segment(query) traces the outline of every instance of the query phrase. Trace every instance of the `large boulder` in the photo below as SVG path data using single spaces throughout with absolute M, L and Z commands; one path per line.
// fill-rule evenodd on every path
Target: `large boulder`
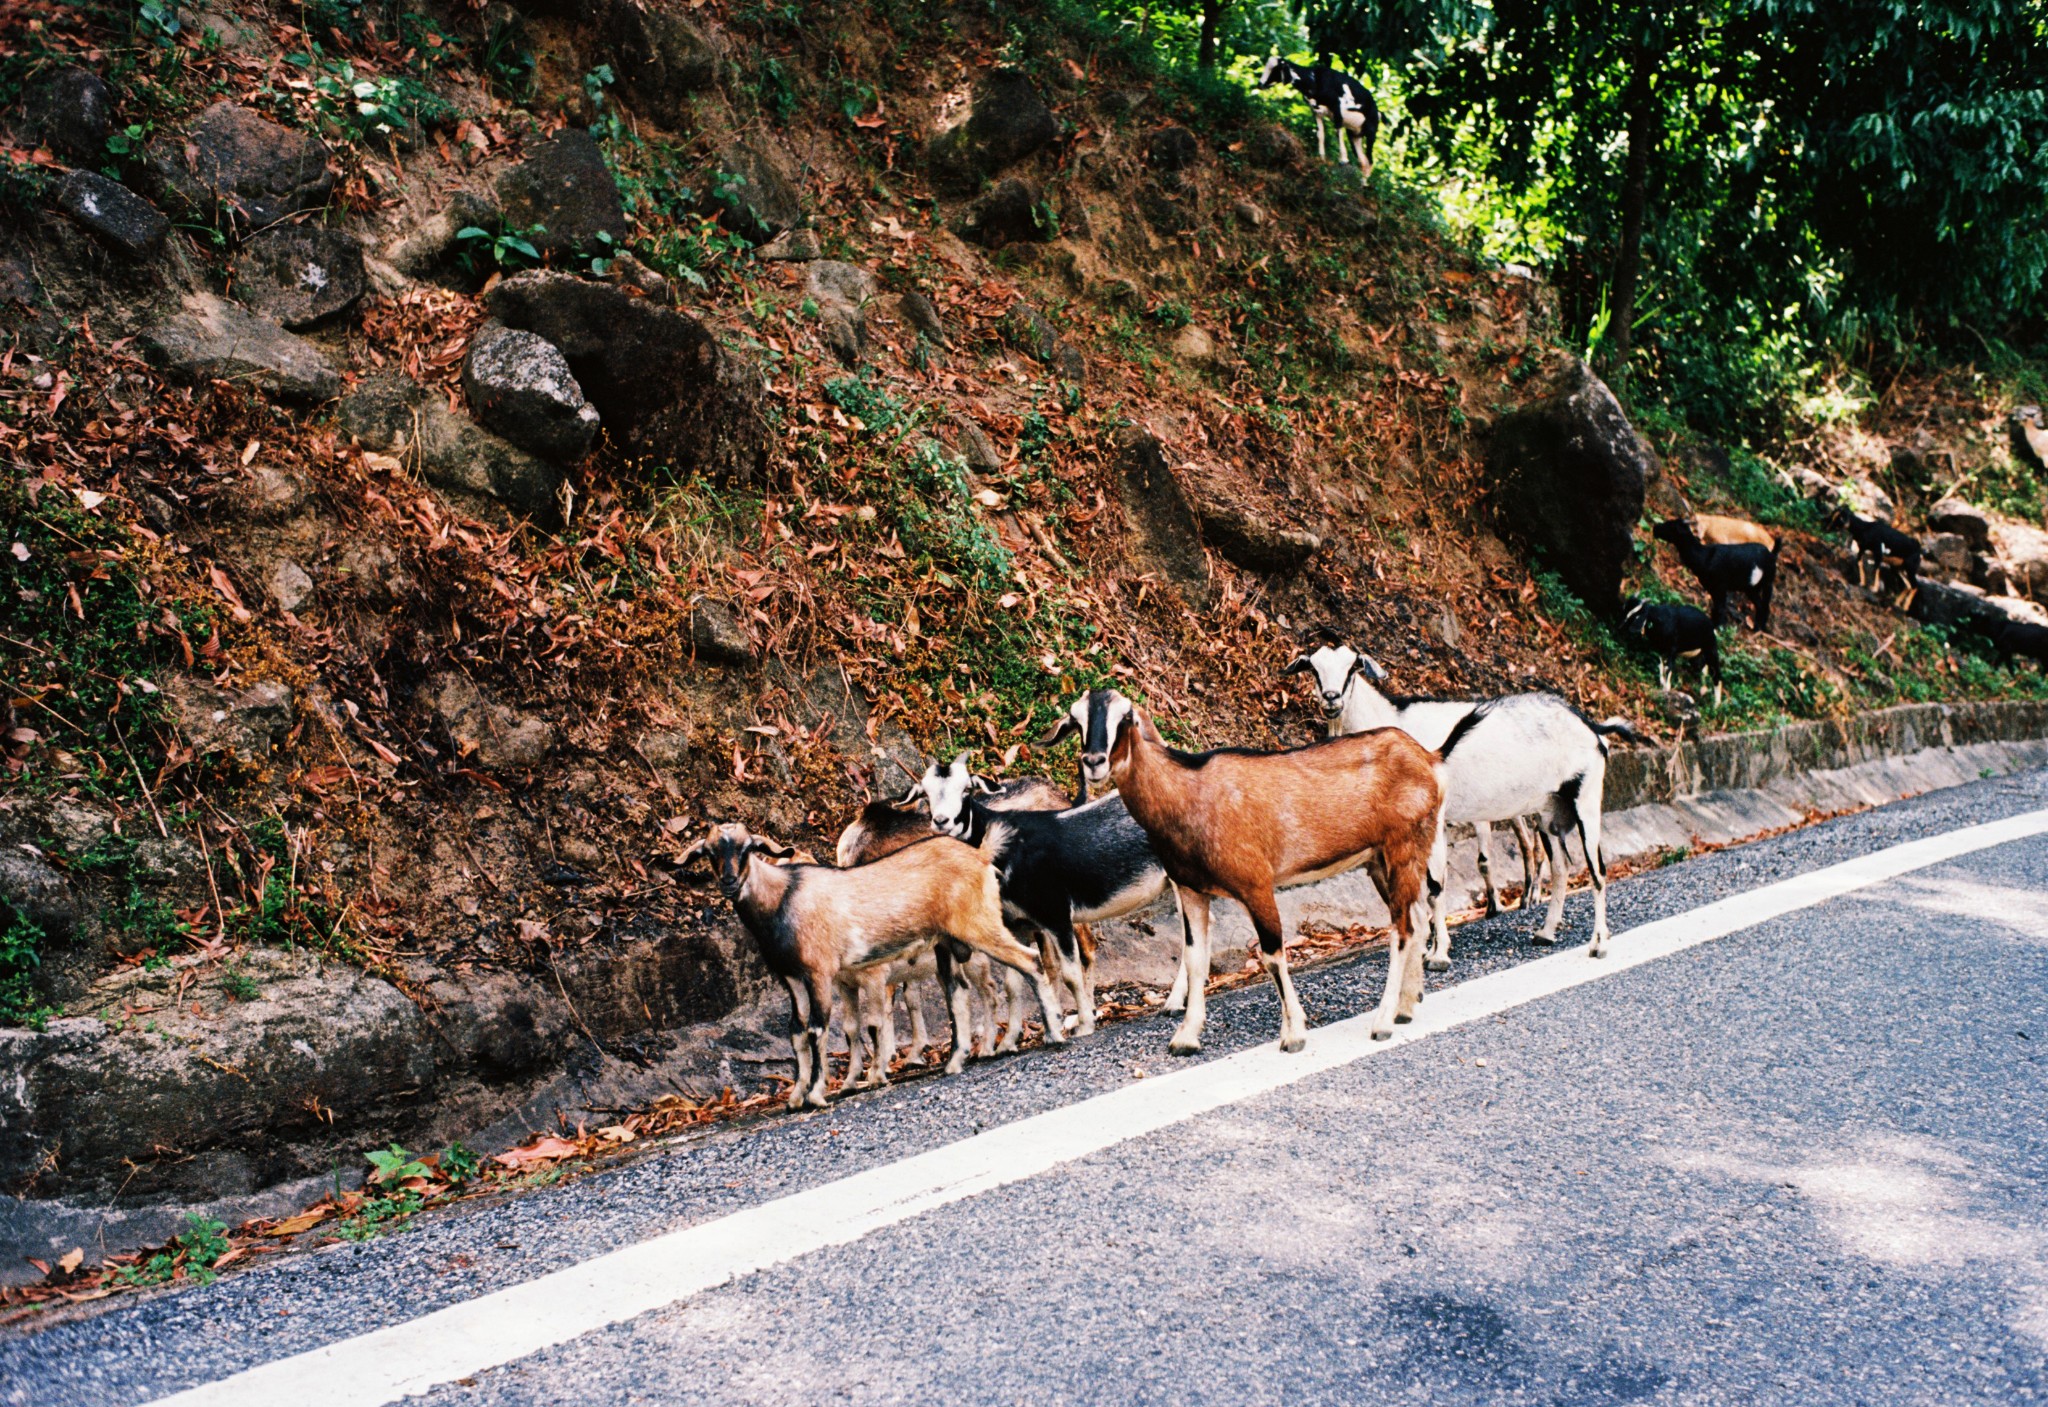
M 1306 160 L 1305 149 L 1296 134 L 1288 127 L 1275 123 L 1262 126 L 1254 130 L 1247 142 L 1247 154 L 1254 163 L 1264 168 L 1278 170 L 1294 170 L 1302 166 Z
M 1959 535 L 1970 550 L 1981 551 L 1989 546 L 1992 523 L 1989 513 L 1957 498 L 1949 497 L 1938 501 L 1927 513 L 1928 526 L 1937 532 Z
M 1210 572 L 1197 520 L 1168 462 L 1163 443 L 1151 433 L 1134 427 L 1125 431 L 1119 439 L 1116 484 L 1130 532 L 1128 558 L 1140 573 L 1153 574 L 1176 586 L 1194 603 L 1206 603 L 1210 593 Z
M 163 695 L 181 737 L 200 756 L 227 754 L 248 763 L 268 760 L 284 743 L 293 727 L 295 696 L 290 686 L 275 680 L 260 681 L 237 693 L 224 690 L 202 678 L 174 673 L 164 680 Z
M 2017 594 L 2048 594 L 2048 533 L 2031 525 L 2000 519 L 1991 527 L 1991 539 L 1997 563 L 2002 566 L 2005 590 Z
M 186 214 L 239 230 L 263 229 L 296 212 L 325 206 L 333 185 L 326 147 L 313 135 L 281 126 L 248 109 L 224 100 L 206 109 L 181 132 L 171 133 L 151 145 L 147 168 L 164 198 Z
M 532 147 L 524 159 L 499 177 L 496 190 L 505 225 L 529 232 L 530 241 L 545 254 L 601 249 L 600 233 L 622 243 L 627 229 L 621 195 L 596 139 L 584 128 L 568 128 Z
M 463 384 L 475 414 L 482 423 L 518 447 L 547 458 L 566 462 L 582 458 L 595 440 L 601 422 L 597 410 L 588 402 L 560 350 L 534 333 L 490 323 L 475 333 L 464 367 Z
M 1656 461 L 1609 389 L 1578 358 L 1565 356 L 1546 379 L 1539 399 L 1503 416 L 1496 424 L 1487 462 L 1503 524 L 1528 542 L 1583 600 L 1601 612 L 1619 611 L 1621 579 L 1635 558 L 1634 529 L 1643 512 L 1646 490 L 1657 474 Z
M 67 174 L 55 193 L 58 206 L 66 215 L 107 244 L 133 259 L 147 258 L 158 251 L 170 226 L 169 220 L 150 203 L 121 184 L 91 170 L 77 169 Z
M 1039 186 L 1021 179 L 1009 177 L 975 200 L 961 216 L 956 232 L 964 239 L 992 250 L 998 250 L 1012 243 L 1046 241 L 1052 237 L 1052 220 Z
M 1148 164 L 1157 170 L 1168 173 L 1181 173 L 1194 166 L 1199 159 L 1200 152 L 1198 140 L 1192 132 L 1181 126 L 1168 126 L 1156 130 L 1147 138 L 1146 157 Z
M 758 370 L 723 347 L 701 323 L 686 314 L 633 297 L 618 288 L 551 271 L 531 271 L 500 282 L 488 294 L 489 311 L 503 324 L 537 333 L 562 351 L 578 382 L 614 438 L 628 453 L 663 461 L 682 472 L 700 471 L 724 479 L 751 480 L 765 465 L 769 434 L 761 408 L 762 382 Z
M 998 68 L 986 75 L 973 90 L 970 113 L 964 121 L 933 136 L 927 152 L 935 183 L 943 190 L 955 194 L 971 193 L 986 179 L 1054 142 L 1059 132 L 1058 123 L 1026 75 L 1016 69 Z
M 865 309 L 876 293 L 875 277 L 864 268 L 838 261 L 818 260 L 808 266 L 806 282 L 806 294 L 818 305 L 825 343 L 845 366 L 851 368 L 859 362 L 866 349 L 868 335 Z
M 257 234 L 245 246 L 236 264 L 235 290 L 240 299 L 292 330 L 308 327 L 351 307 L 365 292 L 366 280 L 362 247 L 354 236 L 314 224 L 283 225 Z
M 141 333 L 141 345 L 153 363 L 175 378 L 195 382 L 216 379 L 244 382 L 282 400 L 305 403 L 330 400 L 342 391 L 340 376 L 323 351 L 268 319 L 207 292 L 188 295 L 181 310 Z
M 530 771 L 544 761 L 555 745 L 555 730 L 543 720 L 527 716 L 488 699 L 466 676 L 452 672 L 430 683 L 427 702 L 446 728 L 460 755 L 473 758 L 494 771 Z
M 777 236 L 803 223 L 805 215 L 798 189 L 765 150 L 743 141 L 734 143 L 722 153 L 706 195 L 707 207 L 719 214 L 728 227 L 755 245 L 764 245 Z
M 112 102 L 106 83 L 91 70 L 69 65 L 51 72 L 31 84 L 23 95 L 23 108 L 29 134 L 62 156 L 81 162 L 102 160 L 112 121 Z
M 612 0 L 603 25 L 615 68 L 628 93 L 658 116 L 672 117 L 682 112 L 691 95 L 714 88 L 724 54 L 718 39 L 693 16 L 678 7 L 652 5 L 640 0 Z

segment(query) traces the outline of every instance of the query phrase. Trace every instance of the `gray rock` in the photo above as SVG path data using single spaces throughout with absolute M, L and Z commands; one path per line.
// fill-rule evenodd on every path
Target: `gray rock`
M 1182 172 L 1193 167 L 1199 161 L 1200 147 L 1195 135 L 1186 128 L 1178 126 L 1168 126 L 1155 130 L 1149 137 L 1146 150 L 1146 161 L 1155 169 L 1171 173 Z
M 45 829 L 69 857 L 82 856 L 112 833 L 112 817 L 108 812 L 65 798 L 57 798 L 51 802 L 45 816 Z
M 478 420 L 513 444 L 543 457 L 565 462 L 579 459 L 588 451 L 599 430 L 599 412 L 588 402 L 560 350 L 532 332 L 486 323 L 473 337 L 463 373 L 463 384 Z
M 294 718 L 295 695 L 289 685 L 273 680 L 259 682 L 234 695 L 204 680 L 175 673 L 164 680 L 163 693 L 180 734 L 200 754 L 227 753 L 247 762 L 269 759 L 290 733 Z
M 1082 353 L 1072 345 L 1062 340 L 1056 342 L 1049 363 L 1056 377 L 1060 380 L 1074 386 L 1085 385 L 1087 371 L 1086 360 Z
M 237 495 L 251 517 L 264 522 L 284 522 L 296 516 L 304 507 L 309 497 L 308 486 L 302 476 L 273 464 L 257 464 L 248 470 L 245 485 Z
M 523 715 L 488 699 L 465 675 L 450 673 L 433 682 L 426 697 L 430 707 L 441 720 L 461 757 L 472 757 L 486 767 L 497 771 L 527 771 L 542 764 L 555 745 L 555 731 L 545 721 Z
M 1041 189 L 1033 183 L 1009 177 L 975 200 L 960 217 L 955 231 L 964 239 L 992 250 L 999 250 L 1010 244 L 1044 242 L 1052 237 L 1052 223 L 1045 206 Z
M 313 135 L 281 126 L 225 100 L 205 110 L 181 132 L 168 133 L 153 144 L 148 154 L 148 169 L 165 198 L 188 215 L 240 230 L 261 229 L 299 211 L 325 206 L 333 185 L 326 147 Z
M 866 319 L 859 310 L 837 303 L 824 306 L 819 314 L 822 341 L 842 365 L 850 369 L 858 365 L 865 352 L 867 341 Z
M 806 292 L 821 303 L 836 302 L 858 308 L 872 300 L 876 292 L 876 282 L 872 273 L 862 267 L 837 261 L 819 260 L 807 270 Z
M 496 200 L 465 189 L 450 196 L 446 208 L 437 211 L 381 246 L 386 264 L 411 279 L 429 277 L 450 262 L 460 230 L 471 227 L 488 228 L 502 219 Z
M 1545 379 L 1539 399 L 1499 418 L 1487 460 L 1504 524 L 1536 550 L 1584 601 L 1608 615 L 1619 610 L 1621 578 L 1635 561 L 1635 526 L 1642 515 L 1646 490 L 1657 474 L 1656 461 L 1607 387 L 1578 359 L 1565 355 Z
M 958 451 L 971 470 L 980 474 L 993 474 L 1003 469 L 1005 461 L 980 426 L 962 414 L 953 413 L 948 416 L 948 422 L 954 431 Z
M 304 328 L 350 308 L 364 293 L 366 280 L 362 246 L 352 235 L 315 224 L 284 225 L 258 233 L 245 245 L 237 261 L 235 292 L 241 300 L 290 329 Z
M 1931 567 L 1952 576 L 1966 576 L 1970 567 L 1970 550 L 1966 540 L 1961 534 L 1950 532 L 1936 532 L 1922 538 L 1923 559 Z
M 2000 520 L 1992 525 L 1991 537 L 1998 561 L 2003 565 L 2006 590 L 1994 594 L 2048 594 L 2048 533 L 2037 527 L 2007 520 Z
M 763 149 L 743 141 L 734 143 L 723 151 L 706 195 L 707 208 L 720 214 L 728 227 L 757 246 L 805 222 L 804 208 L 797 188 Z
M 746 667 L 758 662 L 758 651 L 743 622 L 739 609 L 731 603 L 712 598 L 702 598 L 693 605 L 691 621 L 691 644 L 698 658 L 721 664 Z
M 1940 533 L 1959 535 L 1970 550 L 1981 550 L 1989 545 L 1992 521 L 1989 514 L 1958 498 L 1948 497 L 1938 502 L 1927 512 L 1928 526 Z
M 901 295 L 897 301 L 898 316 L 915 332 L 935 344 L 942 346 L 949 345 L 949 339 L 943 322 L 936 308 L 922 292 L 913 291 Z
M 799 262 L 818 259 L 822 253 L 822 245 L 815 231 L 802 227 L 786 230 L 758 249 L 757 257 L 764 261 Z
M 195 382 L 216 379 L 245 382 L 280 399 L 304 403 L 333 399 L 343 389 L 340 376 L 321 350 L 269 320 L 211 294 L 199 293 L 187 296 L 182 311 L 145 330 L 139 340 L 152 362 L 176 378 Z
M 1216 370 L 1224 368 L 1227 363 L 1214 337 L 1204 329 L 1193 323 L 1178 330 L 1169 346 L 1169 350 L 1176 359 L 1201 370 Z
M 1000 68 L 991 71 L 975 87 L 967 120 L 935 136 L 927 149 L 935 184 L 951 194 L 973 192 L 983 180 L 1037 152 L 1058 138 L 1058 123 L 1026 75 L 1016 69 Z
M 552 464 L 479 427 L 467 417 L 450 410 L 441 396 L 430 396 L 421 402 L 415 441 L 401 448 L 413 449 L 425 479 L 440 488 L 469 493 L 501 502 L 517 514 L 547 525 L 560 521 L 562 474 Z
M 530 239 L 543 253 L 567 253 L 600 249 L 599 233 L 623 243 L 627 230 L 620 193 L 595 138 L 586 129 L 571 127 L 532 147 L 523 161 L 499 177 L 496 190 L 503 220 L 508 226 L 528 231 L 536 225 L 544 228 Z
M 1141 572 L 1155 574 L 1180 589 L 1194 604 L 1206 604 L 1210 596 L 1210 572 L 1198 525 L 1183 490 L 1170 469 L 1162 443 L 1148 432 L 1133 427 L 1120 436 L 1116 485 L 1131 534 L 1129 559 Z
M 48 937 L 67 942 L 82 918 L 79 905 L 62 873 L 45 860 L 11 844 L 0 849 L 0 908 L 8 909 L 42 929 Z
M 762 381 L 758 370 L 726 349 L 694 317 L 632 297 L 619 289 L 550 271 L 531 271 L 500 282 L 488 296 L 488 308 L 501 323 L 537 333 L 562 351 L 585 395 L 597 407 L 610 434 L 628 453 L 662 460 L 681 472 L 701 471 L 721 479 L 747 481 L 759 474 L 767 459 L 768 431 L 761 407 Z
M 314 584 L 308 573 L 296 562 L 286 558 L 278 561 L 267 578 L 266 587 L 274 604 L 283 613 L 297 613 L 312 596 Z
M 102 160 L 112 121 L 112 102 L 105 82 L 90 70 L 74 66 L 57 69 L 32 83 L 22 97 L 27 129 L 38 140 L 60 154 L 75 161 Z
M 389 545 L 380 541 L 353 541 L 343 548 L 336 560 L 336 566 L 365 602 L 377 606 L 386 606 L 409 598 L 416 589 L 416 583 Z
M 687 115 L 689 97 L 715 87 L 725 51 L 714 35 L 685 10 L 627 0 L 611 0 L 604 18 L 603 30 L 621 81 L 632 96 L 671 127 L 682 125 L 671 119 Z
M 169 219 L 143 198 L 119 183 L 90 170 L 76 169 L 68 173 L 58 188 L 56 198 L 59 209 L 87 230 L 128 257 L 142 259 L 157 253 L 170 227 Z
M 410 441 L 425 389 L 409 377 L 396 373 L 384 373 L 364 378 L 341 398 L 336 408 L 340 427 L 365 448 L 378 451 L 394 451 Z
M 1261 228 L 1267 219 L 1264 210 L 1255 203 L 1247 199 L 1240 199 L 1233 204 L 1232 210 L 1237 219 L 1252 228 Z

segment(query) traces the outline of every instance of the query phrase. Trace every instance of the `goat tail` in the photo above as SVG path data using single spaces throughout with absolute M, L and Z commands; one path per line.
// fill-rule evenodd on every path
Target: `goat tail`
M 1638 731 L 1626 720 L 1617 716 L 1603 721 L 1593 722 L 1589 721 L 1589 725 L 1596 734 L 1603 737 L 1616 736 L 1627 742 L 1648 746 L 1651 740 Z
M 991 868 L 999 866 L 1005 852 L 1015 837 L 1015 828 L 991 815 L 976 848 Z

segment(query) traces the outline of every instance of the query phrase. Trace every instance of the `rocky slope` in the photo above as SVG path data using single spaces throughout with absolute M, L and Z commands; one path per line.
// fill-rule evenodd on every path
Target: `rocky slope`
M 825 852 L 850 810 L 936 750 L 972 747 L 995 774 L 1067 767 L 1029 742 L 1076 690 L 1111 678 L 1145 693 L 1178 738 L 1258 744 L 1307 737 L 1314 723 L 1277 676 L 1306 631 L 1329 626 L 1374 652 L 1407 690 L 1549 688 L 1664 731 L 1842 714 L 1858 704 L 2041 690 L 1852 589 L 1799 480 L 1685 430 L 1639 435 L 1610 393 L 1558 348 L 1549 290 L 1459 252 L 1417 191 L 1308 160 L 1286 109 L 1182 88 L 1111 34 L 1047 14 L 873 4 L 797 10 L 606 0 L 593 8 L 216 5 L 167 18 L 25 0 L 0 19 L 9 146 L 0 174 L 0 522 L 8 545 L 3 788 L 0 1183 L 19 1196 L 144 1202 L 239 1195 L 353 1163 L 364 1146 L 468 1136 L 486 1143 L 672 1088 L 758 1087 L 775 1050 L 750 1022 L 764 975 L 710 889 L 669 867 L 693 827 L 726 816 Z M 1960 580 L 1928 609 L 1963 623 L 2048 579 L 2040 522 L 1933 506 L 1958 490 L 2023 509 L 2031 444 L 1982 385 L 1897 399 L 1775 451 L 1785 464 L 1937 530 L 1930 557 Z M 1665 694 L 1608 625 L 1621 591 L 1691 592 L 1639 520 L 1690 506 L 1760 513 L 1785 533 L 1775 636 L 1730 642 L 1736 688 L 1720 709 Z

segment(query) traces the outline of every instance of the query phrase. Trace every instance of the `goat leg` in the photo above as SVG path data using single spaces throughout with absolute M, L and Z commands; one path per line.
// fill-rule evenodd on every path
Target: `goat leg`
M 1429 882 L 1427 901 L 1429 915 L 1430 937 L 1424 963 L 1428 971 L 1449 970 L 1451 942 L 1446 920 L 1448 878 L 1447 843 L 1439 825 L 1429 854 L 1428 865 Z M 1382 861 L 1376 859 L 1369 867 L 1397 931 L 1403 921 L 1391 875 Z
M 1170 1041 L 1169 1052 L 1176 1055 L 1189 1055 L 1199 1052 L 1206 1018 L 1206 983 L 1209 971 L 1211 896 L 1181 887 L 1179 893 L 1184 942 L 1181 973 L 1185 1006 L 1184 1018 Z
M 810 1050 L 807 1037 L 807 1016 L 808 1004 L 803 983 L 797 978 L 784 978 L 784 984 L 792 1000 L 788 1030 L 795 1067 L 795 1076 L 786 1102 L 789 1109 L 795 1111 L 803 1106 L 812 1075 Z
M 936 955 L 940 983 L 945 994 L 952 1031 L 951 1050 L 943 1068 L 946 1074 L 956 1074 L 965 1066 L 972 1040 L 972 1015 L 966 985 L 958 968 L 958 959 L 953 940 L 944 940 L 937 946 Z
M 1288 966 L 1284 950 L 1284 926 L 1273 891 L 1267 890 L 1241 897 L 1251 918 L 1258 937 L 1261 965 L 1273 980 L 1282 1006 L 1279 1046 L 1284 1053 L 1299 1052 L 1305 1045 L 1306 1020 Z
M 1527 909 L 1535 904 L 1542 871 L 1542 854 L 1524 818 L 1516 817 L 1511 823 L 1523 861 L 1524 885 L 1517 907 Z
M 1318 151 L 1319 160 L 1328 161 L 1324 131 L 1324 119 L 1319 109 L 1316 115 L 1317 119 Z
M 1544 946 L 1555 945 L 1561 922 L 1569 875 L 1568 854 L 1563 836 L 1545 827 L 1545 833 L 1551 864 L 1549 908 L 1542 925 L 1532 938 L 1533 943 Z
M 1477 853 L 1478 865 L 1486 898 L 1485 915 L 1490 918 L 1497 916 L 1503 908 L 1493 873 L 1490 852 L 1492 829 L 1490 823 L 1478 820 L 1474 825 L 1478 844 Z

